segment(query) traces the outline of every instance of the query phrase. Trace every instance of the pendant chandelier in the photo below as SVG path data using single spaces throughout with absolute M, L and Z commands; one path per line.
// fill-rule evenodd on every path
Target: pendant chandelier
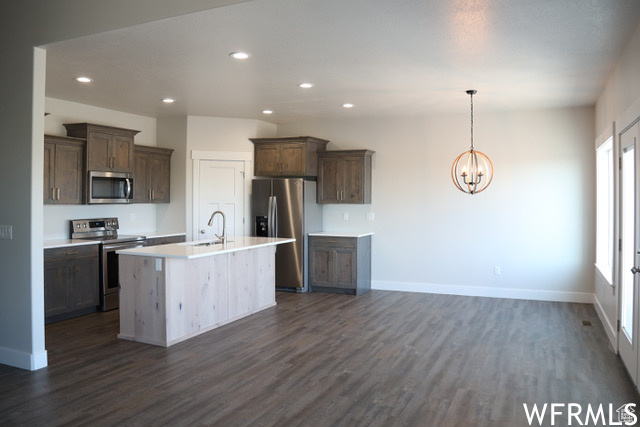
M 491 160 L 484 154 L 474 149 L 473 128 L 473 95 L 478 92 L 475 90 L 467 90 L 466 93 L 470 95 L 471 101 L 471 145 L 470 150 L 466 151 L 458 156 L 453 163 L 451 170 L 452 179 L 457 188 L 463 192 L 472 195 L 480 192 L 486 189 L 493 179 L 493 166 Z

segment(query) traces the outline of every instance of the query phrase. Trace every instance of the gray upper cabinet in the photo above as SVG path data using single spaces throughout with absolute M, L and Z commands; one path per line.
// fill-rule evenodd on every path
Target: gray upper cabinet
M 85 149 L 86 140 L 82 139 L 48 135 L 44 135 L 44 204 L 83 204 L 83 185 Z
M 362 150 L 346 150 L 326 151 L 318 154 L 318 170 L 317 203 L 324 204 L 371 204 L 371 184 L 372 156 L 375 152 L 371 150 Z
M 317 153 L 324 152 L 329 141 L 308 136 L 298 137 L 266 138 L 250 138 L 254 145 L 254 175 L 265 177 L 303 177 L 314 178 L 318 176 L 317 164 L 318 160 Z
M 140 131 L 85 123 L 76 123 L 74 124 L 63 124 L 67 130 L 68 136 L 83 138 L 87 139 L 86 160 L 86 168 L 90 171 L 133 172 L 134 164 L 134 136 Z
M 171 156 L 174 150 L 165 148 L 136 145 L 134 147 L 134 203 L 170 203 L 170 166 Z

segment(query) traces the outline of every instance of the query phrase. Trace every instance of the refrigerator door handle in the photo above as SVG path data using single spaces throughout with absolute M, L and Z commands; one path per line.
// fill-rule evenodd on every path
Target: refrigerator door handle
M 273 235 L 273 201 L 274 197 L 273 196 L 269 196 L 268 200 L 267 221 L 267 237 L 272 237 Z
M 273 198 L 273 210 L 272 215 L 273 221 L 273 228 L 274 232 L 272 236 L 273 237 L 278 237 L 278 225 L 277 204 L 277 199 L 274 195 Z

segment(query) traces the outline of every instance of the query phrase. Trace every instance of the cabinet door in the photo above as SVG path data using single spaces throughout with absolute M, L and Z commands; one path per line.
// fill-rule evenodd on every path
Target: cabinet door
M 330 248 L 322 247 L 310 247 L 309 256 L 309 282 L 310 286 L 327 287 L 333 287 L 331 271 L 333 270 L 332 261 L 332 251 Z
M 133 140 L 131 137 L 118 135 L 113 135 L 111 147 L 111 156 L 113 159 L 111 162 L 111 167 L 114 171 L 123 172 L 131 172 L 133 168 Z
M 357 284 L 357 272 L 356 268 L 357 250 L 354 248 L 335 248 L 333 252 L 335 260 L 333 264 L 334 269 L 334 286 L 336 287 L 350 289 L 355 289 Z
M 255 168 L 254 172 L 255 176 L 278 176 L 281 168 L 280 163 L 279 148 L 277 144 L 261 144 L 255 146 Z
M 318 180 L 317 187 L 317 203 L 338 203 L 340 195 L 341 186 L 340 185 L 340 165 L 341 161 L 339 159 L 331 158 L 321 158 L 319 161 Z
M 149 202 L 150 197 L 149 190 L 149 174 L 148 170 L 149 166 L 149 156 L 141 153 L 136 153 L 134 156 L 134 187 L 133 202 Z
M 73 145 L 57 144 L 55 150 L 55 180 L 54 185 L 58 191 L 57 203 L 64 204 L 82 204 L 82 198 L 83 158 L 83 149 L 81 146 Z
M 71 305 L 73 310 L 89 308 L 95 308 L 99 303 L 99 291 L 98 287 L 99 275 L 98 257 L 93 258 L 86 258 L 76 259 L 71 267 L 71 273 L 73 278 L 70 282 L 69 294 L 71 299 Z
M 55 161 L 55 144 L 44 142 L 44 184 L 43 186 L 44 196 L 43 200 L 45 204 L 55 203 L 54 187 L 55 169 L 54 171 Z
M 69 279 L 69 264 L 65 261 L 58 261 L 44 263 L 44 278 L 45 300 L 45 317 L 66 313 L 70 310 L 69 293 L 67 287 Z
M 155 203 L 170 203 L 170 158 L 162 156 L 151 156 L 149 162 L 149 173 L 148 177 L 149 187 L 151 191 L 151 201 Z
M 343 187 L 341 195 L 341 203 L 363 203 L 363 194 L 364 182 L 363 184 L 364 167 L 362 158 L 346 158 L 343 160 L 342 175 L 342 179 Z
M 93 131 L 89 133 L 87 144 L 87 170 L 101 170 L 106 171 L 111 170 L 111 151 L 110 147 L 112 135 L 105 133 Z
M 306 149 L 304 144 L 288 144 L 286 143 L 281 145 L 280 150 L 280 159 L 281 167 L 280 174 L 288 176 L 300 176 L 305 175 L 305 161 Z

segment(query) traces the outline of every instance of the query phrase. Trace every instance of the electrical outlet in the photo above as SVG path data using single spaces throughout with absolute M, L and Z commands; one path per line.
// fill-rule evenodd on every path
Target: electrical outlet
M 367 220 L 370 221 L 374 221 L 374 213 L 372 212 L 368 212 L 366 215 Z
M 12 226 L 10 225 L 0 225 L 0 239 L 3 239 L 12 240 Z
M 162 271 L 162 259 L 160 258 L 156 258 L 155 261 L 155 267 L 156 271 Z
M 343 215 L 343 219 L 346 221 L 350 220 L 349 219 L 349 214 L 348 212 L 344 212 Z
M 501 267 L 499 266 L 495 266 L 494 269 L 494 275 L 500 275 L 501 273 Z

